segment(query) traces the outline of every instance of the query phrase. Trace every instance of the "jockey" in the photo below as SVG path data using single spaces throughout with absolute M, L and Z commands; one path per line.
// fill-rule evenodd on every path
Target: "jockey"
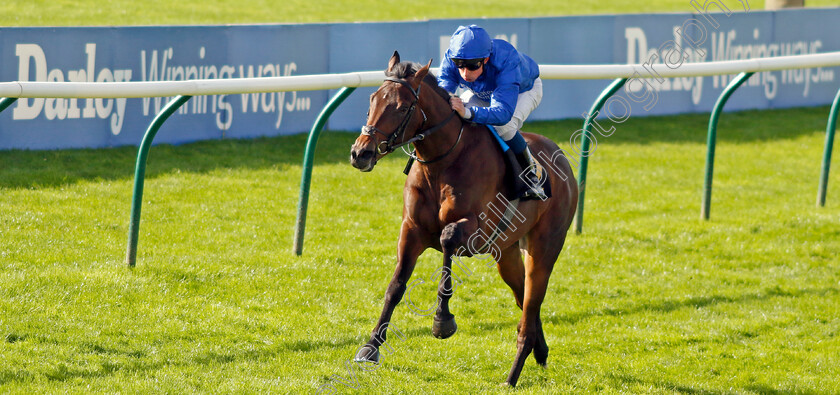
M 459 86 L 467 89 L 459 96 L 451 96 L 450 106 L 464 119 L 479 124 L 494 125 L 499 136 L 508 144 L 521 168 L 529 170 L 520 175 L 528 187 L 519 197 L 525 199 L 547 199 L 536 173 L 538 167 L 519 129 L 525 120 L 542 100 L 542 82 L 540 78 L 538 65 L 529 57 L 519 52 L 506 40 L 492 39 L 484 29 L 476 25 L 458 27 L 450 39 L 450 46 L 441 62 L 438 84 L 453 95 Z

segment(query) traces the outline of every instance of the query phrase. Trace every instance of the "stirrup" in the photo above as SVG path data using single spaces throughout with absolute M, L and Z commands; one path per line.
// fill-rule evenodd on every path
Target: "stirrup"
M 528 180 L 526 183 L 527 187 L 522 194 L 521 199 L 526 200 L 534 200 L 536 199 L 545 200 L 548 198 L 542 186 L 540 186 L 535 172 L 532 170 L 529 171 L 527 176 Z

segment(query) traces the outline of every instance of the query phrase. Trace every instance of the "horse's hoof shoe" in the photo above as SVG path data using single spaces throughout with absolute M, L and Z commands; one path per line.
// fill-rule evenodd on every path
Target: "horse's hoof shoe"
M 449 317 L 451 318 L 441 320 L 435 317 L 432 329 L 433 336 L 440 339 L 445 339 L 451 337 L 457 330 L 457 325 L 455 321 L 454 316 Z
M 380 359 L 379 349 L 369 344 L 367 344 L 359 349 L 354 357 L 354 362 L 361 363 L 367 363 L 378 364 Z

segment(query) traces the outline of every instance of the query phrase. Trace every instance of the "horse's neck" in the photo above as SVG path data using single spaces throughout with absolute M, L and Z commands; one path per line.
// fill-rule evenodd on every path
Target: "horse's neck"
M 494 163 L 504 159 L 498 156 L 498 151 L 489 130 L 485 126 L 472 124 L 458 119 L 451 119 L 443 129 L 416 144 L 417 151 L 420 157 L 425 160 L 432 160 L 444 156 L 438 161 L 427 166 L 427 172 L 434 173 L 434 178 L 445 175 L 450 168 L 469 169 L 473 178 L 481 178 L 487 181 L 486 177 L 490 176 L 492 166 L 487 166 L 489 160 Z
M 453 114 L 448 105 L 444 108 L 440 101 L 432 101 L 438 105 L 433 108 L 421 108 L 427 118 L 424 129 L 434 128 L 440 126 L 439 130 L 434 131 L 427 135 L 422 141 L 418 141 L 415 145 L 419 157 L 425 161 L 436 160 L 443 162 L 448 162 L 457 156 L 458 152 L 463 148 L 464 139 L 462 128 L 466 126 L 457 114 Z M 437 93 L 429 92 L 431 94 Z
M 449 208 L 468 209 L 482 208 L 492 201 L 498 192 L 502 192 L 505 196 L 509 195 L 505 183 L 506 165 L 498 147 L 486 127 L 465 124 L 462 138 L 456 149 L 442 161 L 432 164 L 415 164 L 407 183 L 418 190 L 427 199 L 411 199 L 406 201 L 408 205 L 421 204 L 443 209 L 444 202 L 449 202 Z M 457 121 L 459 130 L 461 125 Z

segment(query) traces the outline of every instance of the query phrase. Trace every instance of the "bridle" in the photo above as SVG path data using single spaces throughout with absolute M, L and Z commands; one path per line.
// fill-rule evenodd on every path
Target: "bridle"
M 404 136 L 406 129 L 412 117 L 416 111 L 422 85 L 422 81 L 416 90 L 411 85 L 407 80 L 393 77 L 388 77 L 384 80 L 401 84 L 409 89 L 414 96 L 414 100 L 410 106 L 405 116 L 399 125 L 390 135 L 372 125 L 366 125 L 362 127 L 361 134 L 373 137 L 378 133 L 384 138 L 376 147 L 376 151 L 380 154 L 385 155 L 396 150 L 398 148 L 403 148 L 404 152 L 413 159 L 421 163 L 430 163 L 438 161 L 442 159 L 452 152 L 459 142 L 463 132 L 463 122 L 455 143 L 443 154 L 432 160 L 424 160 L 417 157 L 415 151 L 407 152 L 404 147 L 415 142 L 424 140 L 427 136 L 439 130 L 449 122 L 457 112 L 453 111 L 443 122 L 424 130 L 422 129 L 428 120 L 424 111 L 420 107 L 420 111 L 423 116 L 423 121 L 418 129 L 421 131 L 407 141 Z M 394 144 L 398 137 L 402 142 Z

